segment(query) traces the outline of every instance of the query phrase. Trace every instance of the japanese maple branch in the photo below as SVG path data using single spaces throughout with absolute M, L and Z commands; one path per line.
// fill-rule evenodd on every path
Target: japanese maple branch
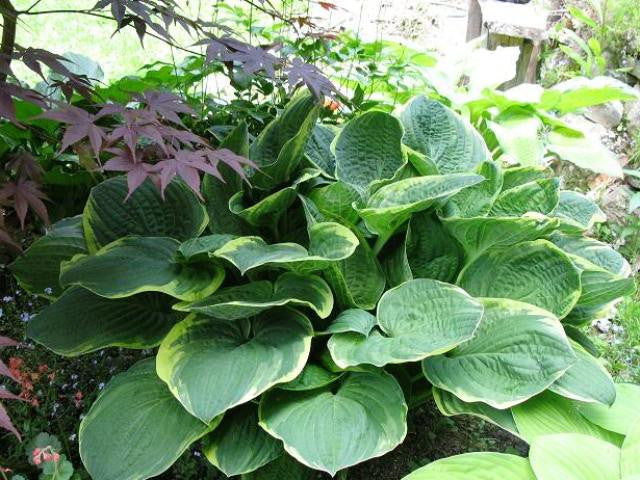
M 3 21 L 3 25 L 2 38 L 0 46 L 0 51 L 6 59 L 7 67 L 9 66 L 15 45 L 17 18 L 17 13 L 10 0 L 0 0 L 0 9 L 2 13 Z M 7 72 L 0 72 L 0 82 L 5 82 L 7 78 Z

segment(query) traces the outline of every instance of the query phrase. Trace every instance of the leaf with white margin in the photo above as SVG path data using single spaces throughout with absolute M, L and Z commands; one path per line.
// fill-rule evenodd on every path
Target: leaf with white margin
M 518 113 L 512 114 L 500 115 L 495 122 L 487 121 L 487 125 L 495 135 L 503 152 L 508 156 L 512 163 L 517 163 L 523 166 L 537 166 L 543 164 L 544 150 L 544 144 L 540 137 L 540 133 L 544 127 L 542 122 L 538 116 L 527 113 Z
M 308 194 L 309 198 L 313 201 L 321 213 L 330 219 L 346 225 L 356 225 L 359 220 L 358 212 L 352 206 L 359 198 L 358 192 L 347 184 L 343 182 L 336 182 L 323 187 L 315 188 Z
M 398 119 L 387 113 L 380 111 L 373 110 L 364 113 L 347 122 L 335 139 L 332 146 L 336 162 L 336 175 L 337 179 L 355 188 L 362 197 L 366 196 L 370 184 L 375 181 L 393 177 L 397 170 L 407 162 L 402 147 L 403 128 Z
M 290 382 L 278 385 L 277 388 L 290 391 L 304 391 L 317 389 L 327 386 L 340 379 L 344 374 L 344 372 L 332 372 L 321 366 L 312 363 L 308 363 L 304 368 L 300 375 Z
M 465 267 L 458 280 L 458 284 L 474 297 L 508 298 L 525 302 L 545 309 L 561 318 L 565 317 L 577 303 L 581 293 L 580 273 L 568 256 L 553 244 L 545 240 L 528 241 L 505 247 L 497 247 L 487 250 Z
M 144 293 L 121 299 L 109 299 L 102 297 L 80 287 L 71 287 L 59 299 L 39 312 L 27 325 L 27 335 L 34 340 L 60 355 L 75 356 L 95 351 L 110 346 L 143 349 L 157 346 L 177 321 L 179 317 L 170 308 L 175 299 L 158 293 Z
M 631 268 L 627 260 L 617 251 L 607 244 L 591 238 L 579 236 L 571 236 L 556 232 L 550 238 L 551 241 L 567 253 L 576 256 L 581 257 L 602 268 L 614 274 L 626 277 L 631 274 Z
M 467 415 L 472 415 L 481 418 L 494 424 L 518 437 L 519 435 L 512 412 L 508 409 L 502 410 L 494 408 L 482 402 L 464 402 L 448 391 L 433 387 L 432 392 L 436 405 L 441 413 L 446 416 Z
M 140 480 L 155 477 L 169 468 L 191 444 L 216 427 L 220 419 L 215 419 L 207 425 L 189 414 L 173 396 L 156 374 L 154 359 L 147 359 L 137 363 L 126 372 L 116 375 L 106 386 L 81 422 L 79 430 L 79 450 L 84 465 L 94 480 Z
M 82 216 L 85 236 L 89 252 L 94 252 L 116 240 L 129 235 L 136 235 L 148 237 L 170 237 L 182 241 L 199 236 L 208 225 L 208 216 L 205 208 L 187 185 L 179 180 L 172 181 L 164 191 L 164 198 L 150 180 L 145 180 L 129 197 L 126 176 L 117 176 L 103 182 L 92 188 Z
M 583 327 L 589 325 L 595 321 L 600 319 L 611 318 L 615 313 L 615 306 L 616 302 L 612 302 L 604 305 L 586 306 L 576 305 L 566 317 L 562 319 L 563 324 L 565 324 L 577 327 Z
M 329 334 L 351 332 L 357 332 L 367 337 L 371 331 L 377 324 L 375 316 L 364 310 L 355 308 L 353 308 L 340 312 L 338 315 L 323 333 L 324 334 Z
M 258 406 L 250 402 L 233 409 L 225 414 L 219 426 L 204 438 L 203 453 L 208 460 L 228 477 L 250 473 L 276 459 L 284 453 L 281 443 L 263 430 L 258 424 Z
M 489 213 L 503 186 L 503 178 L 500 166 L 496 163 L 491 161 L 486 161 L 477 166 L 475 172 L 485 178 L 485 180 L 475 185 L 464 189 L 450 198 L 445 205 L 443 209 L 446 216 L 467 217 L 483 216 Z
M 552 219 L 536 213 L 529 213 L 519 217 L 485 217 L 465 218 L 453 217 L 441 219 L 445 227 L 458 241 L 464 248 L 468 255 L 472 259 L 491 247 L 502 247 L 516 244 L 521 242 L 532 241 L 545 237 L 556 229 L 559 223 L 557 219 Z
M 193 264 L 178 262 L 176 258 L 180 243 L 176 240 L 164 237 L 125 237 L 111 243 L 92 255 L 78 255 L 63 263 L 61 269 L 60 282 L 64 285 L 78 285 L 101 296 L 109 298 L 121 298 L 144 292 L 161 292 L 186 301 L 198 300 L 212 294 L 220 285 L 224 278 L 224 269 L 210 261 L 205 263 Z
M 592 228 L 595 223 L 605 222 L 607 218 L 598 205 L 581 193 L 573 191 L 563 190 L 559 192 L 559 202 L 551 216 L 561 219 L 561 229 L 569 233 L 575 233 L 579 234 Z
M 372 195 L 364 208 L 358 209 L 358 213 L 365 222 L 369 230 L 381 236 L 389 236 L 403 223 L 410 218 L 412 213 L 428 209 L 434 206 L 440 201 L 466 188 L 477 184 L 485 180 L 483 176 L 472 174 L 449 174 L 407 178 L 382 187 Z
M 235 235 L 225 234 L 213 234 L 188 240 L 181 244 L 178 250 L 179 254 L 186 260 L 191 260 L 200 257 L 209 257 L 211 252 L 212 252 L 223 246 L 223 245 L 237 237 Z
M 556 84 L 551 90 L 563 93 L 553 105 L 546 105 L 547 109 L 553 109 L 558 110 L 561 115 L 586 107 L 606 103 L 615 100 L 632 100 L 640 98 L 638 92 L 633 88 L 620 80 L 607 76 L 599 76 L 594 78 L 578 77 Z
M 582 292 L 577 304 L 580 307 L 598 307 L 609 303 L 622 297 L 632 295 L 635 291 L 635 282 L 633 278 L 620 276 L 612 273 L 595 265 L 584 258 L 570 255 L 576 267 L 581 270 L 581 276 Z
M 514 216 L 519 217 L 529 212 L 535 212 L 545 215 L 549 214 L 557 207 L 559 200 L 558 188 L 559 182 L 557 178 L 538 180 L 523 184 L 507 190 L 503 190 L 495 201 L 491 210 L 491 216 L 506 217 Z
M 456 286 L 429 279 L 415 279 L 387 291 L 380 300 L 377 310 L 377 320 L 379 329 L 374 329 L 367 338 L 356 332 L 333 334 L 328 343 L 328 348 L 335 363 L 342 368 L 363 364 L 382 366 L 391 363 L 402 363 L 421 360 L 429 356 L 441 354 L 470 339 L 474 333 L 482 317 L 483 305 Z
M 521 438 L 531 444 L 535 440 L 551 434 L 564 433 L 577 433 L 599 438 L 617 446 L 622 445 L 622 436 L 604 429 L 584 418 L 578 410 L 580 404 L 546 390 L 541 394 L 527 401 L 512 408 L 512 413 Z M 590 403 L 585 405 L 599 405 Z
M 308 358 L 313 331 L 312 326 L 306 317 L 293 309 L 281 308 L 264 313 L 252 321 L 242 320 L 232 322 L 199 316 L 192 314 L 174 327 L 164 339 L 157 354 L 157 371 L 159 376 L 190 413 L 206 422 L 235 406 L 248 402 L 276 384 L 291 381 L 301 372 Z
M 195 302 L 183 302 L 173 306 L 176 310 L 196 313 L 224 320 L 234 320 L 251 317 L 261 312 L 275 307 L 289 305 L 307 307 L 313 310 L 321 318 L 326 318 L 330 315 L 333 308 L 333 296 L 331 290 L 327 284 L 321 277 L 314 275 L 303 275 L 292 272 L 286 272 L 279 276 L 274 284 L 266 280 L 253 282 L 248 284 L 224 288 L 219 290 L 209 297 Z
M 640 418 L 640 411 L 638 407 L 640 404 L 640 386 L 628 383 L 616 383 L 616 400 L 611 407 L 595 404 L 580 404 L 578 408 L 580 412 L 587 420 L 608 430 L 624 435 L 628 434 L 633 423 Z
M 497 409 L 505 409 L 520 403 L 543 391 L 563 375 L 577 359 L 559 321 L 549 312 L 525 303 L 504 299 L 481 299 L 484 309 L 484 315 L 472 338 L 443 355 L 427 358 L 422 363 L 423 373 L 435 387 L 449 391 L 465 402 L 483 402 Z
M 491 156 L 480 134 L 465 120 L 451 109 L 436 101 L 428 99 L 424 96 L 419 96 L 412 100 L 401 114 L 400 118 L 405 128 L 404 143 L 414 150 L 424 154 L 437 165 L 439 171 L 443 174 L 471 171 L 482 162 L 491 160 Z
M 613 177 L 622 178 L 623 174 L 622 168 L 615 154 L 603 145 L 599 139 L 592 139 L 583 134 L 578 135 L 572 132 L 561 129 L 557 129 L 548 133 L 548 142 L 547 149 L 556 155 L 561 159 L 572 163 L 581 168 L 608 175 Z
M 549 390 L 565 397 L 583 402 L 596 402 L 605 405 L 610 405 L 615 401 L 616 393 L 614 382 L 607 371 L 596 358 L 592 357 L 584 348 L 575 342 L 571 342 L 574 351 L 577 357 L 577 361 L 557 380 L 549 388 Z
M 402 480 L 530 480 L 537 480 L 527 459 L 514 455 L 489 452 L 475 452 L 444 458 L 431 463 L 402 478 Z
M 393 376 L 381 371 L 368 373 L 350 372 L 337 388 L 324 388 L 310 391 L 294 392 L 275 389 L 263 396 L 260 405 L 260 425 L 270 434 L 284 442 L 285 450 L 300 462 L 312 468 L 324 471 L 333 476 L 340 470 L 386 453 L 394 448 L 403 441 L 407 431 L 406 420 L 407 408 L 402 390 Z
M 277 225 L 280 218 L 297 198 L 297 192 L 293 187 L 288 187 L 271 194 L 253 205 L 246 205 L 244 199 L 244 193 L 241 191 L 236 193 L 230 198 L 228 207 L 233 214 L 237 215 L 249 224 L 255 226 L 270 226 Z
M 548 167 L 536 166 L 523 167 L 517 166 L 504 169 L 503 172 L 503 185 L 502 187 L 505 191 L 524 184 L 535 181 L 553 177 L 554 175 L 553 171 Z
M 313 165 L 322 170 L 323 174 L 332 177 L 335 175 L 336 162 L 335 157 L 330 147 L 335 137 L 340 130 L 333 125 L 323 124 L 316 124 L 313 129 L 307 143 L 305 151 L 307 157 Z
M 538 480 L 620 480 L 620 449 L 606 441 L 590 436 L 572 433 L 564 433 L 538 438 L 532 442 L 529 458 L 532 467 Z
M 331 222 L 320 222 L 309 227 L 309 235 L 310 243 L 308 249 L 296 243 L 284 243 L 268 244 L 260 237 L 253 236 L 236 238 L 215 251 L 214 256 L 225 259 L 231 263 L 244 275 L 247 271 L 264 265 L 285 268 L 303 273 L 307 273 L 325 269 L 333 262 L 343 260 L 351 256 L 359 244 L 357 237 L 347 227 Z
M 631 426 L 623 443 L 621 449 L 621 470 L 622 478 L 625 479 L 632 476 L 640 476 L 640 419 L 637 419 Z

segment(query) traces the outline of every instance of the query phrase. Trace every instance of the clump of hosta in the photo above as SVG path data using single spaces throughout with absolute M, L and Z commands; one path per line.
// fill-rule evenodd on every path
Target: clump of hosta
M 222 146 L 249 158 L 260 168 L 249 173 L 250 185 L 224 170 L 226 184 L 207 176 L 203 185 L 204 206 L 183 182 L 175 181 L 166 188 L 164 201 L 151 182 L 144 183 L 127 201 L 126 179 L 114 177 L 93 188 L 82 217 L 61 221 L 12 266 L 22 285 L 33 293 L 51 292 L 52 304 L 31 321 L 28 333 L 35 340 L 63 355 L 79 355 L 109 346 L 158 349 L 155 358 L 144 360 L 109 383 L 80 426 L 80 454 L 93 479 L 143 479 L 162 473 L 194 442 L 201 439 L 207 459 L 227 475 L 252 474 L 247 478 L 268 478 L 283 469 L 305 479 L 311 468 L 332 474 L 395 449 L 405 438 L 407 408 L 424 402 L 430 388 L 444 414 L 476 411 L 508 428 L 511 409 L 544 392 L 586 403 L 612 404 L 615 387 L 580 328 L 633 288 L 627 263 L 612 248 L 583 235 L 602 216 L 598 207 L 581 194 L 560 190 L 559 181 L 540 167 L 505 168 L 494 161 L 481 136 L 459 116 L 438 102 L 416 97 L 398 117 L 377 110 L 363 113 L 339 128 L 318 124 L 318 105 L 311 95 L 301 94 L 249 145 L 245 125 L 236 126 Z

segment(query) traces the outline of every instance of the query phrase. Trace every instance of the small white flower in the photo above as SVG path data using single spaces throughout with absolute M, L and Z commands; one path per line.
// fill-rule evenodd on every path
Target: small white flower
M 98 389 L 101 390 L 104 388 L 105 384 L 104 382 L 100 382 L 98 385 Z
M 51 287 L 47 287 L 44 289 L 44 293 L 48 295 L 51 295 L 53 291 Z

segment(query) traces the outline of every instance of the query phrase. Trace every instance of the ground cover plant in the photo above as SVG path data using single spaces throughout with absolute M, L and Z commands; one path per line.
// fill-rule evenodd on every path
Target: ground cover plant
M 252 161 L 245 181 L 230 168 L 219 165 L 222 178 L 205 174 L 201 192 L 177 178 L 157 186 L 148 178 L 132 189 L 124 175 L 110 178 L 93 188 L 82 215 L 60 221 L 11 267 L 24 289 L 53 301 L 28 323 L 28 336 L 61 355 L 76 356 L 111 346 L 159 350 L 108 383 L 82 422 L 79 433 L 81 459 L 92 478 L 148 478 L 164 472 L 195 440 L 203 440 L 206 458 L 225 474 L 262 478 L 295 464 L 301 479 L 318 469 L 332 475 L 394 449 L 406 437 L 406 413 L 431 397 L 447 396 L 461 408 L 480 405 L 492 415 L 502 415 L 544 392 L 586 403 L 612 405 L 617 395 L 612 379 L 593 356 L 593 346 L 580 329 L 634 289 L 627 262 L 611 247 L 583 235 L 602 215 L 597 206 L 581 194 L 563 190 L 550 171 L 540 166 L 506 168 L 493 158 L 481 136 L 461 117 L 439 102 L 417 96 L 397 116 L 371 109 L 339 127 L 316 123 L 322 106 L 314 95 L 302 90 L 252 142 L 242 122 L 231 131 L 219 147 Z

